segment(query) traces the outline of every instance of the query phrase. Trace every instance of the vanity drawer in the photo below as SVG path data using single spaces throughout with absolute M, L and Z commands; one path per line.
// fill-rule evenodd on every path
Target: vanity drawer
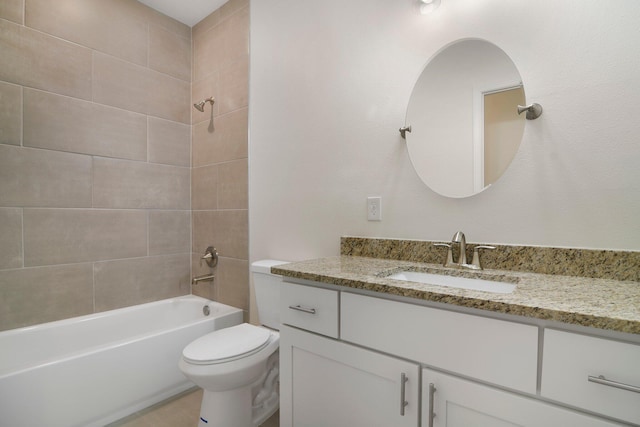
M 640 425 L 640 346 L 601 338 L 597 338 L 573 333 L 547 329 L 544 336 L 541 388 L 541 396 Z M 607 385 L 592 382 L 600 376 L 613 382 Z M 621 383 L 635 388 L 635 392 L 618 387 Z
M 282 282 L 281 287 L 281 303 L 280 310 L 282 323 L 338 339 L 338 303 L 339 297 L 337 291 L 296 284 L 286 282 Z
M 460 313 L 343 292 L 341 296 L 341 339 L 419 362 L 427 365 L 532 394 L 536 394 L 538 335 L 538 327 Z

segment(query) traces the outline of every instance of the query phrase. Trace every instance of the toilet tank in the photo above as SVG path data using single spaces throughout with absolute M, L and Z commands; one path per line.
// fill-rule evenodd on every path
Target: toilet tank
M 272 260 L 261 260 L 252 263 L 251 267 L 253 278 L 256 302 L 258 311 L 259 321 L 262 325 L 278 330 L 280 329 L 279 303 L 280 303 L 280 285 L 282 276 L 270 274 L 270 268 L 277 265 L 286 264 L 286 261 Z

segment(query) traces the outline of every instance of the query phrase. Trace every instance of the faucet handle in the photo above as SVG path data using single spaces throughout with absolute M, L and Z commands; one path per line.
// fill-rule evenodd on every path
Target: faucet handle
M 448 248 L 446 256 L 445 261 L 442 266 L 448 266 L 452 264 L 453 264 L 453 262 L 452 245 L 448 243 L 434 243 L 433 246 L 440 247 L 444 247 Z
M 479 245 L 474 247 L 472 264 L 473 268 L 478 269 L 483 269 L 481 263 L 480 259 L 479 252 L 482 249 L 491 250 L 495 250 L 496 248 L 495 246 L 483 245 Z
M 201 257 L 201 259 L 206 261 L 207 265 L 211 268 L 217 267 L 216 266 L 218 262 L 218 253 L 215 247 L 211 246 L 210 246 L 205 250 L 205 254 Z

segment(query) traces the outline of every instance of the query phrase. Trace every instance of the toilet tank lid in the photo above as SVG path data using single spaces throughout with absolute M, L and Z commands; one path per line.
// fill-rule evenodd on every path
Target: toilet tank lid
M 251 271 L 261 273 L 270 274 L 270 267 L 289 263 L 287 261 L 275 260 L 268 259 L 266 260 L 261 260 L 253 262 L 251 267 Z

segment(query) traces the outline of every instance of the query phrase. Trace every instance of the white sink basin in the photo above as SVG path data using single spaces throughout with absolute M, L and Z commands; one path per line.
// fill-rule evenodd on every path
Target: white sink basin
M 434 274 L 422 272 L 410 271 L 402 271 L 385 277 L 391 279 L 443 286 L 465 289 L 507 294 L 512 293 L 516 285 L 509 283 L 478 279 L 474 279 L 454 276 Z

